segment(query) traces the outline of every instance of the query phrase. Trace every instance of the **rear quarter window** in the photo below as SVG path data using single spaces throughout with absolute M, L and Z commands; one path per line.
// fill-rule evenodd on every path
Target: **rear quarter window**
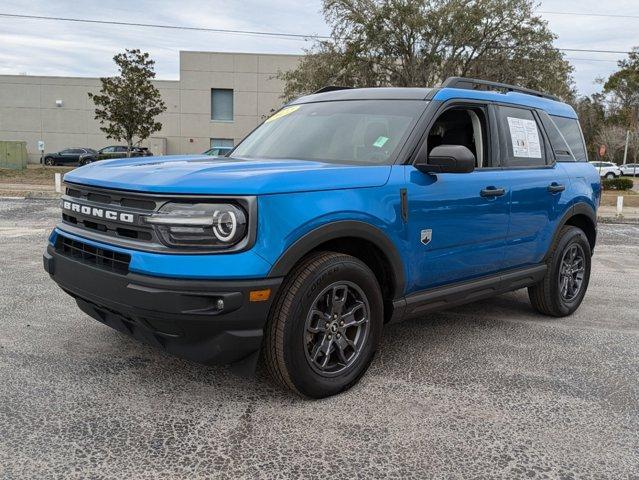
M 581 162 L 586 162 L 588 159 L 585 145 L 581 129 L 577 119 L 568 118 L 551 115 L 553 121 L 561 133 L 568 144 L 576 161 Z

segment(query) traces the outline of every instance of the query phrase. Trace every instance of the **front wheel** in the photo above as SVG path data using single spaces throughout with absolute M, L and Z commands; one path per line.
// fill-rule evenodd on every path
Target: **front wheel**
M 89 158 L 85 159 L 81 159 L 79 162 L 79 165 L 82 166 L 87 165 L 93 162 L 93 159 Z
M 55 163 L 54 159 L 50 157 L 46 157 L 44 160 L 44 164 L 47 166 L 54 166 L 55 164 Z
M 302 261 L 285 279 L 266 327 L 264 350 L 265 362 L 271 376 L 283 386 L 301 395 L 313 398 L 322 398 L 342 392 L 356 383 L 370 365 L 381 336 L 383 321 L 383 306 L 381 290 L 374 274 L 363 262 L 351 256 L 332 252 L 319 252 Z
M 547 260 L 547 269 L 545 277 L 542 281 L 528 289 L 529 296 L 532 306 L 541 313 L 552 316 L 559 317 L 570 315 L 579 307 L 585 295 L 589 282 L 591 266 L 591 252 L 590 245 L 583 231 L 575 226 L 564 226 Z

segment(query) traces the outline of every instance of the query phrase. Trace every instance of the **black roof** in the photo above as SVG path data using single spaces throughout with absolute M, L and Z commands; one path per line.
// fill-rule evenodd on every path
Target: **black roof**
M 366 88 L 357 88 L 334 86 L 327 86 L 310 95 L 303 96 L 291 102 L 291 104 L 323 101 L 344 100 L 424 100 L 432 98 L 437 91 L 447 88 L 452 88 L 466 90 L 500 91 L 520 93 L 561 102 L 559 98 L 546 93 L 513 85 L 471 78 L 459 77 L 449 77 L 438 88 L 388 87 Z
M 367 88 L 346 88 L 340 89 L 332 86 L 329 91 L 325 91 L 318 93 L 301 97 L 291 102 L 290 104 L 304 103 L 309 102 L 341 100 L 425 100 L 433 89 L 428 88 L 409 88 L 389 87 Z

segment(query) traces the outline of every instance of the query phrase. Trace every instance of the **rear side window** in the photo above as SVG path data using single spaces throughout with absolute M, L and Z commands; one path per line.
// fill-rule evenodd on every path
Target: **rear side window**
M 499 115 L 500 129 L 506 143 L 506 153 L 503 157 L 506 167 L 534 167 L 546 165 L 543 136 L 532 111 L 521 108 L 498 106 Z
M 580 162 L 587 162 L 587 154 L 582 133 L 577 119 L 568 118 L 556 116 L 550 116 L 562 134 L 569 146 L 576 160 Z
M 556 160 L 560 162 L 575 162 L 576 160 L 567 142 L 555 123 L 546 112 L 542 110 L 537 110 L 538 114 L 549 141 Z

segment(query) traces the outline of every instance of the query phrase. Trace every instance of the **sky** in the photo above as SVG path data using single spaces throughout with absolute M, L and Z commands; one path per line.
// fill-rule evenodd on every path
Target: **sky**
M 179 79 L 179 50 L 298 54 L 313 44 L 303 39 L 290 39 L 202 32 L 177 31 L 139 27 L 98 25 L 0 17 L 0 74 L 16 74 L 95 77 L 112 75 L 115 71 L 111 57 L 126 48 L 139 48 L 150 53 L 156 61 L 157 79 Z M 326 35 L 330 33 L 321 13 L 321 0 L 184 0 L 178 1 L 156 0 L 3 0 L 0 4 L 0 13 L 80 18 L 116 21 L 210 27 L 214 28 Z M 558 36 L 554 46 L 565 48 L 626 51 L 639 44 L 639 11 L 636 0 L 542 0 L 537 9 Z M 596 78 L 605 78 L 617 69 L 617 63 L 625 55 L 601 53 L 566 52 L 566 58 L 575 66 L 574 79 L 580 93 L 587 95 L 601 90 Z M 620 15 L 614 18 L 555 14 L 550 12 L 587 13 Z

